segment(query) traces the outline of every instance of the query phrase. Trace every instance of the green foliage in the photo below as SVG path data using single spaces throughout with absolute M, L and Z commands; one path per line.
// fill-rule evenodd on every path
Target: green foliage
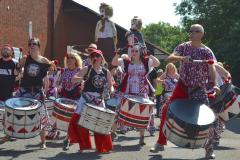
M 212 49 L 217 56 L 218 60 L 230 65 L 230 71 L 233 76 L 234 83 L 240 85 L 240 73 L 239 75 L 240 67 L 239 68 L 240 60 L 240 53 L 239 55 L 240 47 L 240 0 L 182 0 L 182 2 L 176 6 L 176 13 L 182 16 L 182 21 L 183 27 L 187 30 L 191 24 L 197 23 L 202 24 L 206 32 L 204 42 L 206 44 Z
M 173 49 L 179 44 L 185 41 L 187 37 L 185 32 L 181 28 L 176 26 L 172 26 L 168 23 L 158 22 L 160 23 L 154 24 L 150 24 L 143 28 L 141 31 L 143 33 L 144 39 L 156 45 L 170 53 L 172 53 Z
M 172 26 L 168 23 L 160 22 L 156 24 L 150 24 L 143 28 L 141 31 L 143 33 L 144 39 L 152 43 L 170 53 L 172 53 L 175 47 L 181 43 L 182 43 L 187 40 L 187 35 L 185 31 L 181 28 L 178 26 Z M 166 62 L 162 60 L 160 65 L 159 68 L 165 69 L 167 62 Z

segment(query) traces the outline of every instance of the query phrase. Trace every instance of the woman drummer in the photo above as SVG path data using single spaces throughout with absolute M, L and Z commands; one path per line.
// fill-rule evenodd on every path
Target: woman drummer
M 80 56 L 76 53 L 72 52 L 70 52 L 66 54 L 64 58 L 64 68 L 61 69 L 61 73 L 57 80 L 56 85 L 60 97 L 64 98 L 68 98 L 74 100 L 78 100 L 80 97 L 82 87 L 80 82 L 74 83 L 71 82 L 71 79 L 80 72 L 80 71 L 82 67 L 82 60 Z M 49 133 L 46 138 L 49 139 L 58 139 L 59 137 L 60 132 L 57 132 L 55 127 L 53 130 L 49 132 Z
M 94 104 L 99 107 L 105 107 L 103 99 L 103 94 L 104 88 L 108 83 L 108 87 L 112 88 L 112 77 L 110 73 L 107 69 L 103 67 L 104 63 L 103 53 L 99 50 L 93 50 L 90 55 L 92 65 L 84 67 L 77 76 L 71 79 L 72 83 L 77 83 L 84 79 L 85 79 L 84 88 L 76 109 L 69 124 L 68 133 L 68 139 L 64 143 L 63 149 L 65 150 L 69 149 L 69 143 L 79 143 L 80 151 L 92 149 L 90 138 L 89 130 L 82 127 L 78 125 L 78 121 L 85 105 L 83 104 L 86 102 Z M 110 135 L 106 135 L 94 133 L 94 137 L 97 151 L 101 153 L 107 153 L 113 148 L 112 144 L 112 140 Z
M 81 84 L 80 82 L 76 83 L 72 83 L 71 80 L 73 77 L 79 73 L 82 67 L 82 60 L 80 56 L 76 53 L 72 52 L 69 53 L 68 52 L 64 58 L 64 67 L 66 67 L 61 70 L 61 74 L 58 80 L 57 79 L 57 84 L 59 91 L 60 97 L 69 98 L 74 100 L 78 100 L 80 97 L 81 88 Z
M 25 97 L 37 99 L 42 102 L 44 102 L 43 84 L 43 80 L 46 76 L 48 70 L 52 70 L 56 67 L 55 66 L 54 62 L 50 61 L 45 57 L 41 56 L 40 47 L 40 40 L 37 38 L 32 38 L 28 41 L 29 51 L 29 55 L 20 60 L 20 66 L 24 67 L 24 71 L 19 90 L 16 92 L 16 96 L 19 97 Z M 41 149 L 46 149 L 45 135 L 45 131 L 51 127 L 47 112 L 45 107 L 42 107 L 41 116 L 41 129 L 40 133 L 41 143 Z
M 146 54 L 146 49 L 144 45 L 138 44 L 134 44 L 134 45 L 129 56 L 129 59 L 125 59 L 121 58 L 120 57 L 119 53 L 116 54 L 112 61 L 112 65 L 117 66 L 121 66 L 125 73 L 125 75 L 122 83 L 121 92 L 129 94 L 136 95 L 147 98 L 149 94 L 150 84 L 148 80 L 146 75 L 151 68 L 159 66 L 160 64 L 159 60 L 155 57 L 151 55 L 146 57 L 145 52 Z M 140 129 L 140 137 L 139 144 L 141 145 L 145 145 L 144 138 L 144 129 Z M 113 134 L 117 127 L 115 126 L 114 126 L 113 127 Z M 127 67 L 122 67 L 124 66 L 129 66 Z

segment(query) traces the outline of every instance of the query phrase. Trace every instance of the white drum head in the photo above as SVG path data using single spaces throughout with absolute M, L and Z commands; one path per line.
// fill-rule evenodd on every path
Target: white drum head
M 66 98 L 57 98 L 56 100 L 56 104 L 57 103 L 67 108 L 72 108 L 76 109 L 77 107 L 77 101 Z
M 6 107 L 16 110 L 21 110 L 23 111 L 36 109 L 40 107 L 41 105 L 41 104 L 38 100 L 30 98 L 21 97 L 19 98 L 13 98 L 6 100 L 5 104 L 6 106 Z

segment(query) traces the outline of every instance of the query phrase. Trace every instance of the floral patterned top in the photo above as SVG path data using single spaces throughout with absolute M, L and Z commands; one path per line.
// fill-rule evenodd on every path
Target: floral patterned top
M 206 88 L 206 84 L 208 79 L 209 73 L 209 71 L 208 64 L 204 63 L 183 62 L 179 62 L 181 63 L 180 68 L 180 78 L 183 83 L 189 87 L 195 87 Z M 186 43 L 181 44 L 175 48 L 174 53 L 177 55 L 184 56 L 188 56 L 192 58 L 190 59 L 197 60 L 208 60 L 213 59 L 213 54 L 211 50 L 208 47 L 204 46 L 196 48 L 192 47 L 190 42 L 186 42 Z
M 70 82 L 72 81 L 70 81 L 74 75 L 75 76 L 79 71 L 80 73 L 80 68 L 77 68 L 73 70 L 69 70 L 68 68 L 65 68 L 62 73 L 61 76 L 61 84 L 62 88 L 63 88 L 68 91 L 71 91 L 72 90 L 80 84 L 74 84 Z

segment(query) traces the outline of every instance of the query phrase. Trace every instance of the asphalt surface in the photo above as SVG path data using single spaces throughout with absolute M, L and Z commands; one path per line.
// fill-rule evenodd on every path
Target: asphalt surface
M 125 135 L 119 135 L 118 140 L 114 144 L 114 150 L 107 154 L 101 154 L 97 153 L 94 149 L 81 153 L 77 150 L 79 150 L 77 143 L 71 147 L 69 151 L 62 151 L 62 140 L 56 141 L 48 141 L 47 144 L 48 147 L 47 150 L 39 150 L 39 136 L 31 139 L 18 139 L 17 141 L 9 142 L 0 145 L 0 160 L 162 160 L 160 159 L 169 160 L 189 160 L 193 159 L 202 160 L 204 159 L 204 149 L 197 149 L 193 150 L 180 148 L 169 142 L 167 146 L 165 147 L 165 151 L 157 153 L 153 153 L 149 152 L 150 148 L 155 144 L 158 134 L 158 133 L 154 136 L 150 136 L 148 132 L 146 132 L 146 145 L 141 148 L 138 144 L 138 132 L 134 131 L 130 131 Z M 219 160 L 240 160 L 240 118 L 236 118 L 226 123 L 226 129 L 222 135 L 222 140 L 221 138 L 220 145 L 215 149 L 216 159 Z M 159 124 L 159 119 L 156 119 L 156 124 Z M 61 136 L 66 135 L 62 131 Z M 0 136 L 4 136 L 1 131 Z M 93 145 L 94 147 L 94 141 L 92 141 Z

